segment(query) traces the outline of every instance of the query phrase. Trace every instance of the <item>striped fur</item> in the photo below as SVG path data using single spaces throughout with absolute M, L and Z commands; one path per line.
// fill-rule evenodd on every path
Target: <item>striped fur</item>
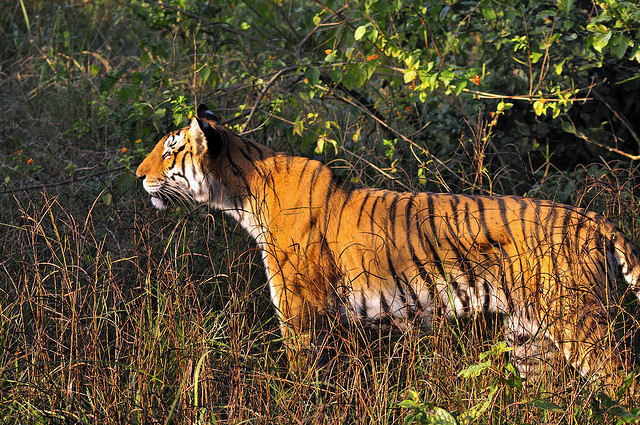
M 584 375 L 595 374 L 606 379 L 630 368 L 634 356 L 620 346 L 611 327 L 620 297 L 615 278 L 619 270 L 633 293 L 640 298 L 640 261 L 628 239 L 609 222 L 595 213 L 561 204 L 513 196 L 474 196 L 428 193 L 403 193 L 359 187 L 338 180 L 326 165 L 310 159 L 282 154 L 238 136 L 219 123 L 202 104 L 189 126 L 164 137 L 136 171 L 158 209 L 171 202 L 198 202 L 219 208 L 239 221 L 262 249 L 272 300 L 278 313 L 293 368 L 300 365 L 301 354 L 324 341 L 334 321 L 357 321 L 371 326 L 428 327 L 437 308 L 452 318 L 478 313 L 495 313 L 504 316 L 506 338 L 514 348 L 513 358 L 523 374 L 548 357 L 550 347 L 560 351 L 570 363 Z

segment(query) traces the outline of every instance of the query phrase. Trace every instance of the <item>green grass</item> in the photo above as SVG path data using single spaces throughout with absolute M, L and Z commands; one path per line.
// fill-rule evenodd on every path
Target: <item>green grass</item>
M 239 226 L 219 213 L 202 209 L 156 212 L 132 172 L 159 136 L 179 123 L 196 99 L 211 99 L 231 118 L 241 104 L 253 105 L 255 89 L 251 81 L 212 88 L 195 82 L 194 59 L 199 57 L 188 34 L 171 33 L 159 12 L 157 23 L 140 25 L 135 12 L 142 3 L 72 2 L 57 5 L 25 1 L 29 30 L 19 1 L 0 20 L 0 279 L 0 423 L 85 423 L 89 424 L 152 423 L 323 423 L 397 424 L 412 418 L 427 424 L 435 411 L 453 412 L 461 422 L 494 423 L 614 423 L 624 412 L 637 417 L 637 400 L 622 397 L 619 408 L 603 394 L 597 383 L 585 381 L 560 360 L 554 372 L 521 386 L 503 353 L 482 358 L 501 338 L 499 326 L 487 317 L 455 324 L 440 320 L 432 331 L 385 335 L 355 327 L 338 330 L 342 357 L 328 382 L 320 382 L 313 376 L 294 376 L 288 372 L 282 341 L 257 250 Z M 615 219 L 628 235 L 640 235 L 640 201 L 637 164 L 607 160 L 593 166 L 563 172 L 550 165 L 528 171 L 543 178 L 526 192 L 539 197 L 555 197 L 599 211 Z M 324 105 L 317 107 L 327 120 L 340 121 L 340 155 L 331 165 L 349 178 L 384 187 L 418 186 L 416 177 L 368 145 L 358 150 L 349 142 L 356 131 L 375 138 L 374 127 Z M 443 190 L 442 177 L 458 176 L 447 183 L 453 190 L 473 193 L 508 192 L 522 184 L 515 163 L 526 169 L 528 158 L 520 157 L 499 167 L 483 168 L 474 159 L 478 151 L 492 151 L 478 139 L 473 154 L 454 147 L 437 159 L 451 168 L 430 168 L 423 177 L 431 189 Z M 301 105 L 284 96 L 280 116 L 253 136 L 287 151 L 305 150 L 289 141 L 290 127 Z M 221 65 L 215 71 L 223 82 L 239 59 L 209 52 Z M 463 377 L 459 372 L 490 359 L 476 376 Z

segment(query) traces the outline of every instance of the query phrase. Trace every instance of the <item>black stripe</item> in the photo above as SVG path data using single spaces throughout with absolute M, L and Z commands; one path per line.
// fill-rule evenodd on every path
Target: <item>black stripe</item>
M 419 226 L 419 233 L 421 245 L 425 253 L 428 253 L 425 245 L 425 241 L 428 246 L 435 265 L 441 275 L 442 279 L 446 280 L 446 271 L 440 257 L 437 249 L 433 244 L 429 236 L 423 237 L 425 236 L 422 230 L 422 226 Z M 428 215 L 425 221 L 428 220 L 431 228 L 431 237 L 435 239 L 437 244 L 437 231 L 435 221 L 435 208 L 433 202 L 433 195 L 428 193 L 427 200 L 427 209 Z
M 459 196 L 455 194 L 451 194 L 450 197 L 449 205 L 451 209 L 451 213 L 452 215 L 451 220 L 447 220 L 449 221 L 453 220 L 454 224 L 455 222 L 456 231 L 457 232 L 453 234 L 460 234 L 460 228 L 458 218 L 459 220 L 458 213 L 458 206 L 460 202 Z
M 461 253 L 453 242 L 449 237 L 445 235 L 445 238 L 456 258 L 458 264 L 459 263 L 465 276 L 466 276 L 468 281 L 467 284 L 468 288 L 470 289 L 475 286 L 475 277 L 472 272 L 467 261 L 462 257 Z M 465 291 L 461 291 L 458 283 L 456 278 L 452 278 L 449 283 L 449 284 L 456 293 L 463 304 L 463 310 L 467 313 L 469 310 L 469 304 L 468 295 Z
M 397 211 L 397 205 L 400 194 L 396 192 L 394 198 L 389 207 L 389 220 L 391 227 L 391 241 L 394 247 L 397 247 L 396 238 L 396 227 L 395 222 Z M 388 235 L 389 233 L 387 230 L 386 234 Z M 388 193 L 385 193 L 385 198 Z
M 488 243 L 496 247 L 500 247 L 500 241 L 495 240 L 491 235 L 491 231 L 487 222 L 485 212 L 485 208 L 484 204 L 483 199 L 479 197 L 476 201 L 478 205 L 479 217 L 479 226 L 483 231 Z
M 330 202 L 333 194 L 336 189 L 335 183 L 330 179 L 325 199 L 324 211 L 325 215 L 324 231 L 326 234 L 328 227 L 329 223 L 329 219 L 333 211 L 330 207 Z
M 386 250 L 387 260 L 389 271 L 393 279 L 396 286 L 399 290 L 402 304 L 406 306 L 406 295 L 403 288 L 400 277 L 397 273 L 391 257 L 390 248 L 388 244 L 386 244 Z
M 254 142 L 249 140 L 242 137 L 239 138 L 244 142 L 245 147 L 249 148 L 249 150 L 253 150 L 258 156 L 260 160 L 264 160 L 264 147 Z
M 363 319 L 367 319 L 369 318 L 365 295 L 363 290 L 360 294 L 360 308 L 358 312 L 358 313 Z
M 458 248 L 463 245 L 459 239 L 454 242 L 448 235 L 444 235 L 449 245 L 451 250 L 454 254 L 463 271 L 464 275 L 467 277 L 467 281 L 470 288 L 475 287 L 475 276 L 473 268 L 470 264 L 468 258 L 469 253 L 469 249 L 466 249 L 464 253 Z M 448 233 L 454 237 L 458 235 L 458 233 L 451 225 L 451 220 L 445 220 L 445 224 L 449 232 Z
M 340 229 L 342 222 L 342 216 L 345 210 L 346 210 L 346 206 L 352 195 L 355 189 L 352 185 L 347 192 L 345 200 L 343 202 L 338 219 L 336 234 L 337 235 L 341 234 L 340 233 Z
M 491 287 L 487 282 L 486 279 L 483 283 L 483 288 L 485 292 L 485 294 L 483 298 L 483 312 L 486 313 L 490 312 L 491 305 L 491 298 L 492 294 Z
M 365 206 L 368 200 L 371 195 L 371 190 L 368 190 L 361 206 L 358 217 L 357 224 L 358 228 L 360 226 L 360 222 L 362 218 Z
M 300 177 L 303 178 L 304 178 L 304 175 L 308 166 L 311 162 L 312 160 L 307 158 L 303 158 L 306 160 L 304 165 L 300 173 Z
M 378 196 L 376 196 L 370 213 L 370 231 L 372 236 L 377 234 L 376 229 L 374 229 L 375 219 L 375 211 L 379 202 L 381 198 Z
M 177 157 L 179 153 L 185 149 L 186 145 L 182 145 L 174 152 L 173 153 L 172 158 L 172 162 L 170 166 L 167 168 L 171 169 L 174 168 L 174 167 L 177 162 Z

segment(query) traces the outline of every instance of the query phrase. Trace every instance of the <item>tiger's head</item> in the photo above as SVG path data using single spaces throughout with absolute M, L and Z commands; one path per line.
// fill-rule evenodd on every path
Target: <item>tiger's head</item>
M 197 112 L 197 116 L 193 117 L 189 126 L 168 134 L 161 139 L 137 169 L 136 174 L 151 197 L 152 204 L 159 209 L 165 209 L 168 204 L 185 203 L 203 203 L 222 208 L 229 197 L 228 188 L 222 183 L 223 177 L 215 170 L 225 169 L 224 164 L 220 164 L 221 151 L 229 148 L 230 137 L 239 138 L 220 123 L 212 112 L 204 105 L 199 105 Z

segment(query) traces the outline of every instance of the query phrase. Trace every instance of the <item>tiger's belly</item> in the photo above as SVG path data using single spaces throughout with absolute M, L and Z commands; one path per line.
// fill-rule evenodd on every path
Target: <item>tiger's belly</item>
M 461 276 L 449 281 L 428 278 L 429 281 L 419 277 L 408 279 L 393 278 L 385 279 L 362 276 L 366 279 L 356 279 L 352 282 L 350 290 L 340 296 L 338 308 L 343 321 L 351 323 L 358 322 L 373 328 L 381 328 L 394 327 L 404 330 L 411 327 L 430 328 L 437 309 L 445 314 L 447 318 L 464 317 L 474 313 L 508 313 L 506 297 L 493 282 L 481 276 L 475 277 L 473 284 Z

